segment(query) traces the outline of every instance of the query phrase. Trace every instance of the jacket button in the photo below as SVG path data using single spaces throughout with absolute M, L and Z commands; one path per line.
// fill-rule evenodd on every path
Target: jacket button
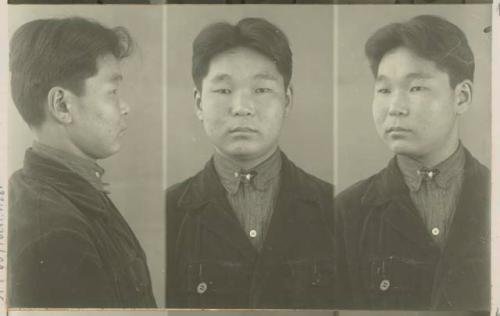
M 255 238 L 257 235 L 257 231 L 255 230 L 251 230 L 249 233 L 250 237 Z
M 435 227 L 436 228 L 433 228 L 431 232 L 433 233 L 431 234 L 435 236 L 439 235 L 440 231 L 439 228 Z
M 208 287 L 206 283 L 204 282 L 202 282 L 198 284 L 197 289 L 197 293 L 202 294 L 206 291 Z
M 379 287 L 381 291 L 387 291 L 390 287 L 390 281 L 386 279 L 385 279 L 380 282 L 380 286 Z

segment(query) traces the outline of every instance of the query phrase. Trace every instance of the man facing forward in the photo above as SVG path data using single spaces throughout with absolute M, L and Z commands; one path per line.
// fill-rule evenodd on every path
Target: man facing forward
M 375 78 L 373 102 L 373 118 L 379 135 L 395 155 L 386 168 L 369 178 L 359 182 L 338 195 L 335 202 L 336 222 L 336 235 L 339 273 L 343 278 L 339 285 L 348 297 L 345 305 L 353 308 L 388 309 L 422 309 L 489 310 L 489 263 L 490 257 L 489 170 L 472 156 L 459 139 L 459 120 L 471 104 L 473 88 L 474 58 L 464 33 L 456 26 L 440 17 L 423 15 L 404 23 L 394 23 L 379 29 L 368 40 L 365 47 Z
M 23 168 L 11 177 L 9 188 L 9 233 L 8 304 L 12 307 L 155 307 L 145 254 L 134 234 L 108 196 L 105 184 L 101 179 L 104 171 L 95 161 L 108 157 L 119 151 L 121 138 L 126 128 L 126 117 L 130 107 L 120 99 L 118 92 L 122 78 L 119 62 L 129 55 L 133 42 L 127 31 L 122 28 L 109 29 L 95 22 L 78 18 L 36 20 L 25 24 L 16 31 L 11 40 L 10 53 L 11 86 L 13 100 L 22 117 L 34 132 L 36 141 L 26 152 Z
M 219 23 L 208 26 L 196 38 L 193 45 L 192 73 L 196 88 L 195 93 L 196 113 L 215 149 L 214 154 L 203 170 L 193 177 L 168 189 L 167 194 L 167 307 L 214 308 L 314 308 L 331 306 L 334 280 L 333 245 L 330 230 L 333 189 L 331 185 L 313 177 L 294 165 L 278 147 L 278 140 L 283 123 L 291 107 L 292 97 L 290 82 L 292 71 L 292 54 L 286 37 L 282 31 L 264 19 L 246 18 L 234 25 Z

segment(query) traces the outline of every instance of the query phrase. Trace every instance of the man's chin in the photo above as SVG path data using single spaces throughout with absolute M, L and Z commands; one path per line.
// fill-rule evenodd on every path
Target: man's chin
M 238 150 L 236 151 L 232 151 L 226 154 L 236 160 L 245 161 L 252 160 L 258 157 L 258 153 L 255 152 L 250 150 Z
M 391 151 L 395 154 L 400 155 L 410 156 L 411 157 L 416 155 L 418 151 L 413 147 L 415 146 L 411 146 L 408 142 L 397 141 L 389 144 L 389 147 Z
M 261 156 L 266 154 L 263 150 L 259 148 L 255 148 L 255 146 L 247 145 L 249 146 L 236 146 L 232 148 L 227 148 L 224 150 L 218 150 L 221 152 L 226 156 L 232 159 L 240 161 L 249 161 L 257 159 Z
M 105 151 L 104 150 L 102 151 L 97 153 L 93 153 L 93 159 L 98 160 L 102 160 L 110 157 L 118 153 L 119 152 L 121 147 L 118 145 L 116 145 L 116 146 Z

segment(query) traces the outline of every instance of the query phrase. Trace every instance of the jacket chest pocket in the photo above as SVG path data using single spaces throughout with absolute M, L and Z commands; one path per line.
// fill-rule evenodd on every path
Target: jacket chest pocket
M 394 256 L 379 258 L 370 258 L 363 270 L 364 287 L 368 294 L 372 306 L 376 308 L 383 308 L 386 306 L 390 306 L 394 307 L 400 305 L 405 308 L 424 306 L 429 304 L 431 295 L 434 277 L 434 270 L 435 266 L 432 262 L 415 260 L 416 259 Z
M 332 302 L 335 282 L 335 263 L 333 257 L 326 257 L 322 258 L 307 258 L 288 261 L 287 265 L 290 270 L 291 276 L 287 282 L 289 282 L 288 287 L 290 290 L 290 295 L 289 299 L 292 306 L 296 308 L 315 308 L 332 306 Z
M 185 272 L 186 276 L 182 284 L 181 295 L 185 297 L 187 301 L 187 306 L 194 307 L 245 307 L 248 303 L 248 296 L 250 285 L 250 267 L 245 263 L 225 261 L 200 261 L 187 264 Z

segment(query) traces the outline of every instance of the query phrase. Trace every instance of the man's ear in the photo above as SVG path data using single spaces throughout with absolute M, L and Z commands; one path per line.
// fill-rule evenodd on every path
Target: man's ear
M 59 122 L 63 124 L 68 124 L 72 122 L 73 118 L 70 109 L 70 102 L 68 102 L 70 92 L 63 88 L 57 86 L 50 89 L 48 93 L 47 104 L 48 102 L 48 111 L 49 115 Z
M 286 117 L 289 113 L 293 105 L 293 88 L 290 84 L 286 90 L 285 95 L 285 97 L 286 99 L 284 113 Z
M 203 113 L 201 101 L 201 91 L 200 91 L 196 88 L 195 87 L 193 95 L 194 97 L 195 109 L 196 115 L 200 121 L 203 121 Z
M 470 106 L 472 102 L 472 98 L 473 84 L 471 80 L 467 79 L 456 85 L 455 90 L 455 94 L 456 104 L 455 102 L 456 109 L 456 113 L 460 115 L 466 112 Z

